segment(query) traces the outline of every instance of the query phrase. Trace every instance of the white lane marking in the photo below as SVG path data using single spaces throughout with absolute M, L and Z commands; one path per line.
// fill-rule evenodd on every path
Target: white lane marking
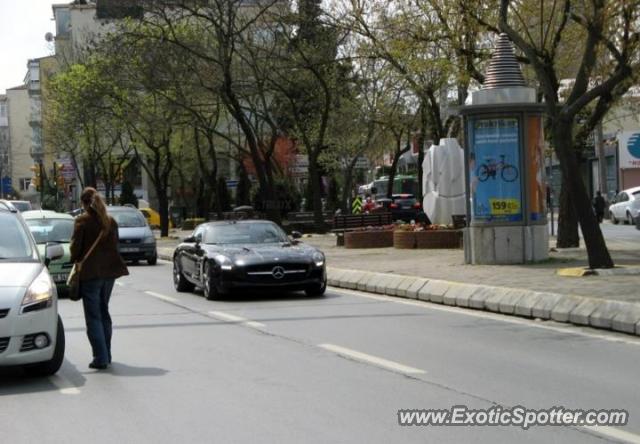
M 359 361 L 367 362 L 380 367 L 407 374 L 423 374 L 427 373 L 423 370 L 408 366 L 392 361 L 353 350 L 333 344 L 319 344 L 318 347 L 319 347 L 345 357 L 352 358 Z
M 266 327 L 266 325 L 262 323 L 254 321 L 249 321 L 244 324 L 246 325 L 253 328 L 262 328 Z
M 545 324 L 529 319 L 476 310 L 464 307 L 441 305 L 425 301 L 413 300 L 381 295 L 375 295 L 367 294 L 353 290 L 331 287 L 332 291 L 343 293 L 358 297 L 419 307 L 426 309 L 436 310 L 464 315 L 474 317 L 488 319 L 542 329 L 609 341 L 614 342 L 630 344 L 640 346 L 640 338 L 628 337 L 623 333 L 612 331 L 607 334 L 598 333 L 581 330 L 580 327 L 570 324 L 562 324 L 567 326 L 562 327 Z
M 158 299 L 160 299 L 169 302 L 175 303 L 179 302 L 178 299 L 151 291 L 145 291 L 145 294 L 149 295 Z
M 254 321 L 251 321 L 243 317 L 238 316 L 223 312 L 217 311 L 209 311 L 208 313 L 213 316 L 220 319 L 231 322 L 240 323 L 246 326 L 253 328 L 258 328 L 258 329 L 266 327 L 266 325 L 262 323 Z
M 209 315 L 210 314 L 218 318 L 232 322 L 246 322 L 247 320 L 248 319 L 242 317 L 222 312 L 218 311 L 209 311 Z
M 640 436 L 623 430 L 619 428 L 608 426 L 584 426 L 584 428 L 594 433 L 621 441 L 634 444 L 640 444 Z
M 58 389 L 59 393 L 66 395 L 80 395 L 82 392 L 69 381 L 62 377 L 58 375 L 51 377 L 52 382 Z

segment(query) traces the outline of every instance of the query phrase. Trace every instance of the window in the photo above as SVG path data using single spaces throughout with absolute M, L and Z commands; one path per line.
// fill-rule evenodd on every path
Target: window
M 5 102 L 1 102 L 3 103 L 0 103 L 0 118 L 6 118 L 7 116 L 7 105 Z
M 20 191 L 28 191 L 31 183 L 32 178 L 20 178 Z

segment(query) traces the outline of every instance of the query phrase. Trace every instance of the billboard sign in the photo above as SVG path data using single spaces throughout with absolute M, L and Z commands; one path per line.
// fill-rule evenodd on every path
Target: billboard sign
M 523 212 L 520 164 L 520 135 L 519 120 L 515 118 L 483 118 L 471 120 L 469 131 L 471 146 L 469 157 L 470 186 L 472 218 L 477 221 L 490 222 L 523 222 Z
M 626 131 L 621 133 L 617 136 L 618 140 L 619 164 L 621 169 L 640 168 L 640 131 Z

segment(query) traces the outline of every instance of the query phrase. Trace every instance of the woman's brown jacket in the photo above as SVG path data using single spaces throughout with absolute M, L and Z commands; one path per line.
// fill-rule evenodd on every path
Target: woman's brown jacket
M 128 270 L 118 251 L 118 226 L 115 220 L 110 217 L 110 226 L 108 233 L 104 234 L 94 250 L 84 262 L 81 268 L 80 280 L 88 280 L 100 278 L 117 278 L 129 274 Z M 97 216 L 90 211 L 76 218 L 70 249 L 71 257 L 71 262 L 75 263 L 82 260 L 100 234 L 101 226 Z

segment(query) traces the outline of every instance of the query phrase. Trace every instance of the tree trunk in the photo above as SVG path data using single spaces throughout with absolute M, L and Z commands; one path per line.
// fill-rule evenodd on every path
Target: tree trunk
M 561 186 L 559 205 L 558 228 L 556 247 L 559 248 L 575 248 L 579 247 L 579 236 L 577 215 L 573 205 L 569 188 L 568 182 L 563 179 Z
M 344 180 L 344 184 L 342 192 L 342 198 L 341 207 L 344 214 L 349 214 L 351 209 L 349 206 L 349 201 L 352 195 L 353 178 L 353 174 L 355 166 L 357 162 L 359 155 L 353 158 L 345 170 Z
M 166 185 L 162 187 L 158 187 L 157 191 L 159 204 L 159 209 L 160 219 L 161 237 L 167 237 L 169 233 L 169 202 Z
M 312 191 L 313 205 L 314 221 L 317 232 L 324 232 L 326 228 L 322 208 L 322 181 L 317 157 L 314 153 L 309 153 L 309 184 Z
M 560 161 L 563 183 L 567 183 L 582 232 L 587 250 L 590 268 L 612 268 L 614 264 L 608 250 L 597 219 L 592 209 L 591 201 L 581 175 L 579 166 L 572 143 L 573 123 L 560 121 L 555 124 L 553 135 L 553 141 L 557 155 Z

